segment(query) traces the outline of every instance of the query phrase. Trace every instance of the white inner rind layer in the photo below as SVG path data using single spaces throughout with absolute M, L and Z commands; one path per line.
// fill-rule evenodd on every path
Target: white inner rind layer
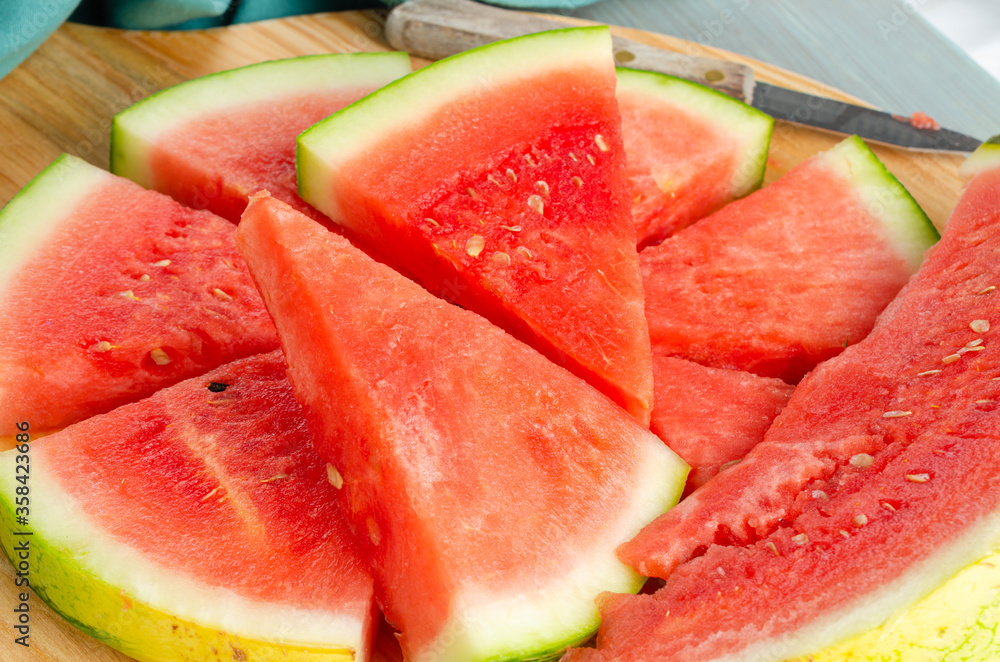
M 1000 136 L 995 136 L 978 147 L 972 154 L 961 166 L 959 170 L 959 175 L 964 178 L 968 179 L 981 172 L 993 169 L 1000 166 Z
M 489 44 L 440 61 L 391 83 L 315 125 L 299 136 L 297 154 L 299 193 L 302 198 L 336 222 L 345 224 L 347 220 L 332 192 L 337 188 L 338 173 L 343 167 L 372 150 L 387 136 L 402 129 L 418 127 L 438 110 L 488 89 L 498 89 L 509 83 L 535 78 L 566 64 L 603 70 L 608 67 L 611 50 L 610 33 L 606 27 L 590 27 L 545 32 Z
M 759 186 L 764 174 L 774 120 L 768 115 L 738 100 L 710 88 L 685 80 L 662 74 L 619 67 L 617 73 L 619 95 L 623 92 L 645 96 L 651 104 L 656 102 L 685 111 L 717 126 L 719 132 L 731 140 L 739 141 L 739 156 L 731 185 L 731 193 L 739 198 Z
M 884 166 L 858 136 L 851 136 L 817 157 L 844 179 L 850 182 L 855 193 L 867 212 L 877 220 L 885 231 L 885 236 L 891 248 L 905 263 L 911 274 L 915 273 L 922 262 L 924 254 L 940 237 L 930 220 L 908 192 Z
M 939 546 L 929 557 L 913 566 L 893 581 L 841 609 L 819 618 L 806 626 L 784 635 L 757 642 L 734 654 L 714 658 L 712 662 L 777 662 L 809 655 L 846 640 L 897 617 L 965 568 L 1000 548 L 1000 512 L 994 512 L 950 542 Z M 934 626 L 948 625 L 942 622 Z
M 153 174 L 150 170 L 147 155 L 165 134 L 191 121 L 216 113 L 317 91 L 377 87 L 405 75 L 411 71 L 409 56 L 402 52 L 326 54 L 265 62 L 194 79 L 163 90 L 121 112 L 115 117 L 112 130 L 111 171 L 153 189 Z
M 131 599 L 186 621 L 249 639 L 301 646 L 349 647 L 356 651 L 365 651 L 362 619 L 318 610 L 297 608 L 289 604 L 256 601 L 224 588 L 209 585 L 183 572 L 159 565 L 93 523 L 75 498 L 66 492 L 50 472 L 44 453 L 33 453 L 31 457 L 30 489 L 30 523 L 35 536 L 51 548 L 53 554 L 62 556 L 68 568 L 78 568 L 78 589 L 83 596 L 97 588 L 86 584 L 96 579 L 120 590 Z M 2 498 L 10 504 L 14 504 L 16 450 L 0 453 L 0 487 Z M 87 613 L 67 613 L 70 618 L 100 631 L 102 623 L 89 621 Z M 44 588 L 47 579 L 33 574 L 31 582 Z
M 649 438 L 637 451 L 634 483 L 628 492 L 632 497 L 601 535 L 599 545 L 583 550 L 575 563 L 534 591 L 511 594 L 498 587 L 493 591 L 481 585 L 459 590 L 454 601 L 453 616 L 435 642 L 417 654 L 414 662 L 429 662 L 527 659 L 583 641 L 599 626 L 600 619 L 595 600 L 603 592 L 636 593 L 646 579 L 616 559 L 615 548 L 637 535 L 641 528 L 678 502 L 689 470 L 688 465 L 656 437 Z M 594 522 L 596 528 L 603 522 Z
M 0 211 L 0 302 L 6 297 L 6 292 L 25 264 L 36 256 L 40 246 L 44 246 L 66 220 L 71 217 L 82 202 L 112 179 L 110 174 L 75 157 L 64 154 L 58 158 L 37 176 Z

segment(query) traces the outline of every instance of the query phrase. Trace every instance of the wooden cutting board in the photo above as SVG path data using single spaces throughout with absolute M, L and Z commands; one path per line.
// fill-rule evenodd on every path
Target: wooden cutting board
M 68 24 L 59 29 L 39 50 L 0 83 L 0 204 L 5 203 L 61 152 L 69 152 L 102 167 L 108 166 L 110 124 L 113 114 L 156 91 L 189 78 L 270 59 L 327 52 L 390 50 L 382 38 L 382 16 L 374 12 L 350 12 L 296 17 L 204 31 L 170 32 L 131 32 Z M 14 613 L 18 591 L 10 563 L 0 561 L 0 662 L 125 662 L 129 659 L 70 626 L 34 596 L 30 599 L 30 649 L 15 644 Z M 877 153 L 941 228 L 962 191 L 957 169 L 963 157 L 917 153 L 875 146 Z M 857 99 L 793 73 L 728 52 L 666 36 L 622 28 L 612 28 L 619 35 L 673 51 L 731 59 L 751 65 L 760 80 L 856 103 Z M 840 137 L 779 122 L 775 129 L 765 181 L 772 181 L 803 159 L 836 143 Z M 383 625 L 375 657 L 376 662 L 396 661 L 401 658 L 391 631 Z M 243 660 L 237 649 L 219 659 Z

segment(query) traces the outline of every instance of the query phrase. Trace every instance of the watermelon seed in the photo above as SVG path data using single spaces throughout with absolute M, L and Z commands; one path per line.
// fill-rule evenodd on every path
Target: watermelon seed
M 269 483 L 278 480 L 285 479 L 289 477 L 287 474 L 281 473 L 266 479 L 262 479 L 258 482 L 262 484 Z
M 156 348 L 150 351 L 150 355 L 151 359 L 158 365 L 162 366 L 171 363 L 171 359 L 164 350 L 160 348 Z
M 970 347 L 966 346 L 958 350 L 958 354 L 961 354 L 969 352 L 977 352 L 985 350 L 985 346 L 974 346 Z
M 164 259 L 159 261 L 155 263 L 153 263 L 153 266 L 160 267 L 165 267 L 170 265 L 172 261 L 168 259 Z
M 484 248 L 485 246 L 485 240 L 483 236 L 479 235 L 474 235 L 467 241 L 465 249 L 467 254 L 472 257 L 478 257 Z
M 120 296 L 127 299 L 135 301 L 139 301 L 140 299 L 134 295 L 133 290 L 127 290 L 119 293 L 119 297 Z
M 867 524 L 868 520 L 867 516 L 864 514 L 858 514 L 852 519 L 856 527 L 861 527 Z
M 506 176 L 510 179 L 515 183 L 517 182 L 517 177 L 513 170 L 509 168 L 506 171 Z
M 992 285 L 991 285 L 976 293 L 980 295 L 985 294 L 996 289 L 996 286 Z
M 147 282 L 150 280 L 150 276 L 147 274 L 143 274 L 137 279 L 141 282 Z
M 621 296 L 617 290 L 612 284 L 606 275 L 601 269 L 597 269 L 597 272 L 608 287 L 613 292 L 617 295 Z
M 578 176 L 574 176 L 571 181 L 578 188 L 582 188 L 583 182 L 583 180 Z
M 222 290 L 218 288 L 214 288 L 213 293 L 218 299 L 225 301 L 231 301 L 232 297 L 228 294 Z
M 820 499 L 825 500 L 829 498 L 826 492 L 822 490 L 813 490 L 811 494 L 814 499 Z
M 510 265 L 510 257 L 507 253 L 503 252 L 497 252 L 492 255 L 492 260 L 497 263 L 506 266 Z
M 215 382 L 210 382 L 207 388 L 211 392 L 215 393 L 224 392 L 229 385 L 225 383 Z
M 719 471 L 721 472 L 736 465 L 741 462 L 740 458 L 735 460 L 732 460 L 725 463 L 720 466 Z
M 896 508 L 891 504 L 887 502 L 883 502 L 882 504 L 881 502 L 882 507 L 891 512 L 896 512 Z
M 992 400 L 986 399 L 983 399 L 975 401 L 976 404 L 984 404 L 992 402 Z
M 850 538 L 850 533 L 847 531 L 842 529 L 838 532 L 845 538 Z
M 603 136 L 600 134 L 596 134 L 594 140 L 595 143 L 600 151 L 605 152 L 609 151 L 609 147 Z
M 425 217 L 424 221 L 431 224 L 436 227 L 440 227 L 440 225 L 437 221 L 432 218 L 428 217 Z
M 533 159 L 531 154 L 526 154 L 524 158 L 527 163 L 532 167 L 537 166 L 537 164 Z
M 968 343 L 967 343 L 966 347 L 976 347 L 982 345 L 983 341 L 984 340 L 980 338 L 972 340 Z
M 589 161 L 591 165 L 595 165 L 597 163 L 596 162 L 593 156 L 589 154 L 587 156 L 588 163 Z
M 520 253 L 524 255 L 528 259 L 532 259 L 533 255 L 529 249 L 523 246 L 519 246 L 516 250 Z
M 487 178 L 489 182 L 490 182 L 497 186 L 500 186 L 501 184 L 499 180 L 497 180 L 493 174 L 489 174 Z
M 528 197 L 528 204 L 533 210 L 539 214 L 543 214 L 544 208 L 544 201 L 540 196 L 533 194 Z
M 809 541 L 808 535 L 804 533 L 800 533 L 800 534 L 793 536 L 792 539 L 796 544 L 801 546 L 807 544 Z
M 904 476 L 907 481 L 917 483 L 924 483 L 930 481 L 930 475 L 926 473 L 920 473 L 918 474 L 907 474 Z
M 522 227 L 518 225 L 512 226 L 501 225 L 501 228 L 507 230 L 511 232 L 520 232 L 522 229 Z
M 974 332 L 979 333 L 984 333 L 990 330 L 990 324 L 988 320 L 981 319 L 977 319 L 972 321 L 969 326 Z
M 774 542 L 769 541 L 764 545 L 777 557 L 781 555 Z
M 543 195 L 548 196 L 550 192 L 549 185 L 544 181 L 540 180 L 536 182 L 536 187 L 540 190 Z
M 373 544 L 377 546 L 380 543 L 381 537 L 380 531 L 378 525 L 373 518 L 369 517 L 366 522 L 370 538 Z
M 850 464 L 858 468 L 866 468 L 871 466 L 873 462 L 873 456 L 866 453 L 861 453 L 855 455 L 850 458 Z
M 99 352 L 103 353 L 109 351 L 112 347 L 111 343 L 107 341 L 101 341 L 88 348 L 92 351 Z
M 925 371 L 917 374 L 918 377 L 924 377 L 933 375 L 938 374 L 942 372 L 942 370 L 938 369 L 931 370 Z
M 950 364 L 960 360 L 961 356 L 960 354 L 952 354 L 943 358 L 942 361 L 945 364 Z
M 467 191 L 468 195 L 474 200 L 478 200 L 479 196 L 475 189 L 471 187 L 468 187 L 466 191 Z
M 343 479 L 340 473 L 333 465 L 328 463 L 326 467 L 327 475 L 329 483 L 339 490 L 343 484 Z
M 899 418 L 908 416 L 912 415 L 912 411 L 893 410 L 893 411 L 884 412 L 883 417 L 886 418 Z
M 203 502 L 214 496 L 219 490 L 219 485 L 212 490 L 201 498 L 200 501 Z
M 569 156 L 572 161 L 574 162 L 578 162 L 578 158 L 576 156 L 573 152 L 569 152 Z

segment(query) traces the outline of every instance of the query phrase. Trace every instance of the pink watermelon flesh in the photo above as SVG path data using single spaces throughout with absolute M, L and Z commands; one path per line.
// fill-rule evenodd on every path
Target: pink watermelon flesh
M 332 222 L 298 197 L 295 170 L 295 137 L 308 127 L 370 92 L 372 87 L 341 90 L 319 90 L 297 97 L 269 100 L 254 106 L 219 112 L 207 117 L 200 117 L 173 129 L 154 145 L 148 157 L 154 188 L 195 209 L 207 209 L 237 224 L 246 206 L 249 195 L 263 188 L 301 212 L 332 227 Z
M 651 362 L 629 199 L 611 53 L 601 69 L 567 60 L 555 62 L 545 74 L 492 85 L 430 115 L 387 132 L 378 145 L 343 165 L 322 182 L 323 195 L 336 200 L 344 218 L 335 218 L 363 238 L 371 252 L 412 277 L 430 291 L 482 315 L 583 378 L 630 411 L 642 424 L 648 424 L 652 395 Z M 306 178 L 300 157 L 300 182 Z M 397 111 L 411 121 L 404 106 Z M 423 72 L 413 74 L 414 86 Z M 432 93 L 420 86 L 420 95 Z
M 305 420 L 285 375 L 285 364 L 280 351 L 241 360 L 160 391 L 146 399 L 79 423 L 31 444 L 32 459 L 43 458 L 64 492 L 81 504 L 92 524 L 169 572 L 177 572 L 208 586 L 222 587 L 249 601 L 336 613 L 364 622 L 369 635 L 373 634 L 373 585 L 355 548 L 335 487 L 329 481 L 326 466 L 312 447 Z M 368 659 L 363 650 L 358 659 Z
M 16 421 L 28 421 L 38 432 L 56 429 L 148 395 L 161 388 L 234 360 L 278 347 L 275 330 L 234 243 L 234 225 L 208 212 L 188 209 L 161 194 L 145 190 L 127 180 L 103 172 L 80 206 L 66 211 L 56 230 L 31 249 L 30 258 L 11 278 L 0 296 L 0 399 L 7 416 L 0 424 L 0 435 L 14 435 Z M 65 172 L 59 160 L 24 191 L 60 185 L 59 177 L 92 176 L 96 168 L 73 159 Z
M 769 659 L 785 659 L 796 633 L 820 620 L 861 608 L 893 583 L 929 583 L 926 592 L 993 548 L 1000 508 L 1000 362 L 992 346 L 1000 284 L 1000 167 L 975 177 L 952 215 L 943 238 L 905 290 L 883 314 L 872 334 L 805 378 L 764 438 L 741 463 L 718 476 L 619 550 L 621 558 L 648 575 L 666 578 L 666 586 L 653 596 L 608 598 L 603 607 L 604 620 L 598 651 L 576 653 L 571 659 L 634 659 L 709 660 L 759 642 L 758 651 L 773 645 Z M 889 602 L 858 625 L 861 630 L 891 615 L 901 604 Z M 839 631 L 842 639 L 857 634 L 856 630 Z
M 646 465 L 657 466 L 655 484 L 671 480 L 663 470 L 662 443 L 594 389 L 479 317 L 439 299 L 277 201 L 260 194 L 253 198 L 239 226 L 237 240 L 278 326 L 297 396 L 312 414 L 318 450 L 342 473 L 357 533 L 365 543 L 375 571 L 377 594 L 388 620 L 402 631 L 401 644 L 408 659 L 419 659 L 452 635 L 442 632 L 465 596 L 515 596 L 564 579 L 567 571 L 606 535 L 636 490 L 636 474 Z M 452 642 L 469 636 L 460 629 Z M 582 600 L 591 609 L 595 595 Z
M 650 429 L 691 466 L 686 490 L 688 494 L 719 473 L 720 469 L 737 462 L 760 441 L 795 389 L 778 379 L 762 377 L 744 372 L 710 368 L 684 360 L 653 354 L 654 404 Z
M 891 244 L 886 229 L 859 192 L 871 182 L 853 180 L 832 167 L 819 155 L 792 169 L 778 181 L 728 206 L 639 255 L 645 292 L 645 310 L 654 351 L 715 367 L 742 370 L 794 383 L 815 366 L 866 336 L 878 315 L 912 274 L 906 258 Z M 887 186 L 883 196 L 896 196 Z

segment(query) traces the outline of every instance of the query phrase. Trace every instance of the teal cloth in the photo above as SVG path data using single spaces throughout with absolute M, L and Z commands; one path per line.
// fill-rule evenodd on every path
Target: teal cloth
M 67 19 L 128 29 L 196 29 L 219 26 L 235 22 L 248 22 L 292 15 L 380 6 L 378 2 L 361 0 L 352 1 L 346 0 L 0 0 L 0 79 L 7 74 L 30 54 Z M 598 0 L 490 0 L 490 4 L 527 9 L 570 9 L 590 4 Z M 383 4 L 398 4 L 400 0 L 387 0 Z

